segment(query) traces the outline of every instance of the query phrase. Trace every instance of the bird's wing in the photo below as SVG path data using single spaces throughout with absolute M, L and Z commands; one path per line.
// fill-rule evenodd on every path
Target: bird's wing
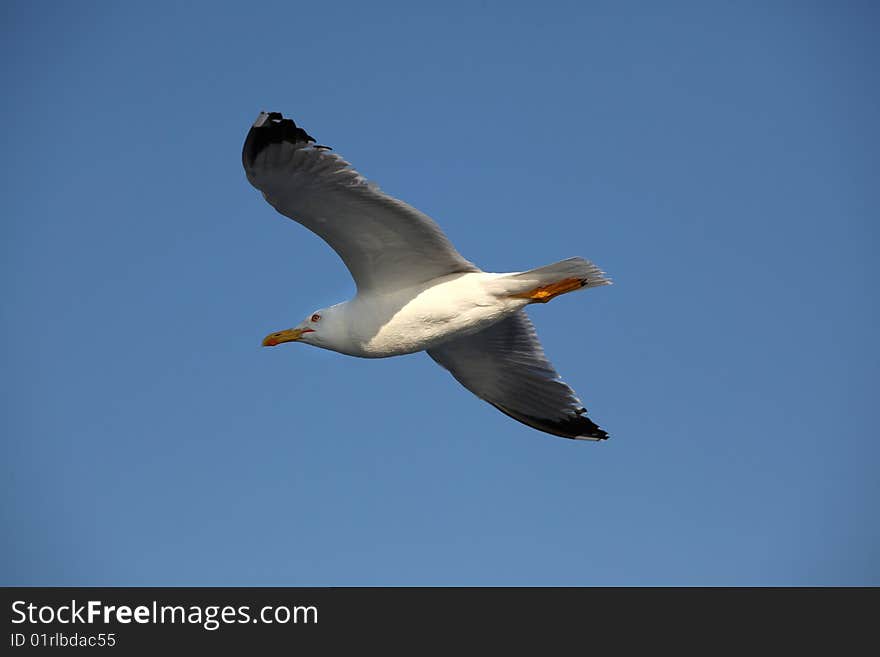
M 533 428 L 555 435 L 573 439 L 602 440 L 609 435 L 586 416 L 586 410 L 572 389 L 560 379 L 558 374 L 546 357 L 531 322 L 525 313 L 521 311 L 475 334 L 455 339 L 427 352 L 439 364 L 448 370 L 456 380 L 478 397 L 488 402 L 509 416 Z
M 242 159 L 247 178 L 280 213 L 300 223 L 324 239 L 339 255 L 350 271 L 360 292 L 398 289 L 457 272 L 481 271 L 461 256 L 433 220 L 409 205 L 386 194 L 359 174 L 344 160 L 326 147 L 316 145 L 313 138 L 279 113 L 261 113 L 248 134 L 243 147 Z

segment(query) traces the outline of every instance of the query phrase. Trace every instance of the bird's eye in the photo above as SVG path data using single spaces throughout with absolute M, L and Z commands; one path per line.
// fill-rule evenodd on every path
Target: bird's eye
M 312 323 L 318 322 L 321 318 L 322 317 L 318 314 L 316 313 L 312 315 L 310 319 Z

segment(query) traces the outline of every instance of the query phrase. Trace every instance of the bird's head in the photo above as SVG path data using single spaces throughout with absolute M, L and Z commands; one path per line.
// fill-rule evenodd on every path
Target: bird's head
M 322 347 L 332 347 L 338 332 L 338 319 L 337 314 L 333 308 L 328 308 L 314 311 L 296 327 L 272 333 L 266 336 L 262 342 L 262 346 L 275 346 L 288 342 L 302 342 Z

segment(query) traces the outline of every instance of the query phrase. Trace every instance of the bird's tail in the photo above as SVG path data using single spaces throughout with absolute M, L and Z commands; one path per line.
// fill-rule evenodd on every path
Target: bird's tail
M 510 275 L 504 278 L 509 282 L 516 283 L 516 287 L 522 289 L 511 294 L 512 297 L 528 299 L 532 302 L 544 303 L 561 294 L 581 289 L 612 284 L 611 280 L 605 276 L 604 272 L 591 262 L 578 256 L 538 268 Z

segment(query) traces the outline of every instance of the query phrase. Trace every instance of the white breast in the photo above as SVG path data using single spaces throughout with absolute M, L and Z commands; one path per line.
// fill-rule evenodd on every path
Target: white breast
M 425 285 L 380 296 L 359 296 L 346 304 L 350 344 L 354 346 L 350 354 L 365 357 L 386 357 L 411 353 L 431 348 L 455 337 L 479 331 L 523 307 L 526 302 L 521 299 L 511 298 L 500 274 L 480 272 L 453 275 L 432 281 Z

